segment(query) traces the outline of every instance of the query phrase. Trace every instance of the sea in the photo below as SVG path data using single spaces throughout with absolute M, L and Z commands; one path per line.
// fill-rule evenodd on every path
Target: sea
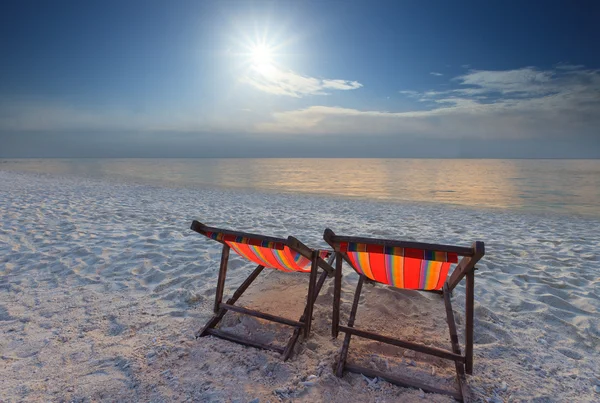
M 148 184 L 166 187 L 204 188 L 210 187 L 251 190 L 289 194 L 310 194 L 319 196 L 401 203 L 435 203 L 482 209 L 496 209 L 600 217 L 600 160 L 522 159 L 277 159 L 263 159 L 0 159 L 0 170 L 27 172 L 52 175 L 94 178 L 124 183 Z

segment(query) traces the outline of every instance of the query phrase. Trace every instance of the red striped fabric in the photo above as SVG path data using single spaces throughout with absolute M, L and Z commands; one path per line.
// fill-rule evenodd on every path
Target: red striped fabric
M 342 242 L 339 250 L 346 253 L 354 269 L 358 273 L 378 282 L 400 288 L 420 290 L 438 290 L 442 288 L 446 280 L 452 264 L 458 262 L 458 254 L 407 248 L 387 247 L 380 245 Z
M 250 243 L 241 243 L 225 241 L 235 253 L 255 263 L 266 267 L 288 272 L 298 271 L 301 272 L 310 272 L 311 268 L 311 260 L 306 258 L 297 252 L 284 245 L 283 249 L 276 249 L 254 245 Z M 325 260 L 330 252 L 326 251 L 320 251 L 320 257 Z

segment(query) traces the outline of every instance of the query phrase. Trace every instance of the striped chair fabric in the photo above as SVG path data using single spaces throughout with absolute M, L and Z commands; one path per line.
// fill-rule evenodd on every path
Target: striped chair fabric
M 311 272 L 311 260 L 306 258 L 299 253 L 291 249 L 284 242 L 277 242 L 265 241 L 253 238 L 211 232 L 207 232 L 206 236 L 212 239 L 224 242 L 234 251 L 239 255 L 257 264 L 286 272 Z M 325 259 L 330 255 L 329 251 L 320 251 L 320 258 Z
M 458 262 L 458 254 L 443 252 L 369 244 L 341 242 L 340 251 L 345 252 L 357 272 L 372 280 L 398 288 L 421 290 L 440 290 L 447 278 L 451 264 Z

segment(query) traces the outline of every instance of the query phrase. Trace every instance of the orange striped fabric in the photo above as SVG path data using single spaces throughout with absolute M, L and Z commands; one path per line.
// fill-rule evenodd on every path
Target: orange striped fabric
M 391 247 L 380 245 L 353 243 L 342 242 L 339 250 L 346 253 L 354 269 L 360 274 L 372 280 L 399 288 L 422 290 L 437 290 L 441 289 L 448 275 L 451 264 L 458 262 L 458 254 L 407 248 Z
M 238 243 L 225 241 L 237 254 L 253 262 L 266 267 L 288 272 L 296 271 L 305 272 L 310 272 L 311 268 L 311 261 L 300 254 L 292 250 L 286 246 L 281 250 L 258 246 L 245 243 Z M 329 251 L 321 251 L 319 256 L 323 259 L 327 258 Z
M 288 272 L 300 271 L 301 272 L 310 272 L 311 268 L 311 260 L 306 258 L 299 253 L 289 248 L 285 243 L 268 241 L 247 237 L 232 235 L 226 235 L 222 233 L 212 232 L 207 232 L 205 235 L 209 238 L 224 242 L 237 254 L 255 263 L 266 267 Z M 320 251 L 320 257 L 325 260 L 331 252 L 327 251 Z

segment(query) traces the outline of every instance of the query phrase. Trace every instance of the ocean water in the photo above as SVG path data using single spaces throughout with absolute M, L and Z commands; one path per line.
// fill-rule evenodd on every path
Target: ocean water
M 160 186 L 195 188 L 209 187 L 254 189 L 262 192 L 295 193 L 405 203 L 427 203 L 446 204 L 470 207 L 582 215 L 600 217 L 600 160 L 521 160 L 425 159 L 67 159 L 0 159 L 0 170 L 43 173 L 105 179 L 128 183 L 156 184 Z

